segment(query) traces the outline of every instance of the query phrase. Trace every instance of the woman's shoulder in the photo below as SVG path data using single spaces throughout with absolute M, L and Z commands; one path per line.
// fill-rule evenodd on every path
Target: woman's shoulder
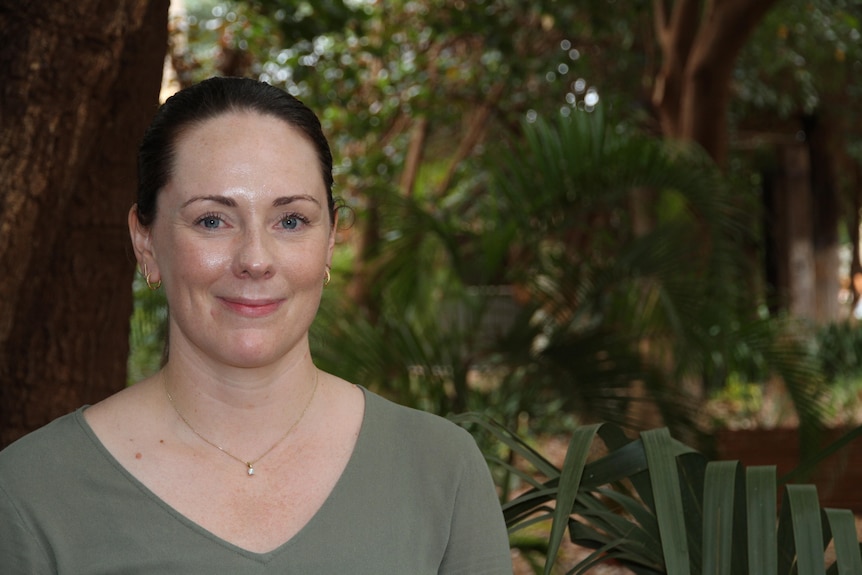
M 78 453 L 86 440 L 86 433 L 83 423 L 84 406 L 75 411 L 60 417 L 40 428 L 22 437 L 0 451 L 0 482 L 11 481 L 12 477 L 23 477 L 28 470 L 35 471 L 57 463 L 58 459 L 65 459 Z
M 403 446 L 410 449 L 423 449 L 427 455 L 437 452 L 451 453 L 455 451 L 470 451 L 475 453 L 478 449 L 472 436 L 463 428 L 443 417 L 432 413 L 401 405 L 363 388 L 366 396 L 366 424 L 396 446 Z

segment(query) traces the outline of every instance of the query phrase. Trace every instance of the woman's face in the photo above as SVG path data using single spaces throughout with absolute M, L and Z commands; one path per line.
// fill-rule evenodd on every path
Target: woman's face
M 182 132 L 176 143 L 173 175 L 158 197 L 156 218 L 150 229 L 139 227 L 133 208 L 129 218 L 139 262 L 147 264 L 152 281 L 162 280 L 169 305 L 171 354 L 199 353 L 217 362 L 238 367 L 260 367 L 307 352 L 307 332 L 319 305 L 326 267 L 330 264 L 335 237 L 327 208 L 327 195 L 314 147 L 301 132 L 276 117 L 249 112 L 229 112 Z

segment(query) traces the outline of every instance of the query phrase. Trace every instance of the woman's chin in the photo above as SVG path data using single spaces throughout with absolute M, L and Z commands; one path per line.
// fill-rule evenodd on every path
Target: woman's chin
M 291 354 L 291 350 L 284 346 L 273 345 L 279 342 L 279 338 L 275 338 L 271 336 L 266 338 L 245 338 L 238 341 L 234 341 L 222 348 L 220 356 L 223 363 L 231 367 L 252 369 L 270 366 L 282 361 Z

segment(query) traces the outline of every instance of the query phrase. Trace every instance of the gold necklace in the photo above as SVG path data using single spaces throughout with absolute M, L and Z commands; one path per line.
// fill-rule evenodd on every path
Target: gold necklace
M 271 452 L 286 439 L 302 420 L 315 395 L 319 378 L 319 370 L 315 367 L 315 380 L 312 393 L 299 416 L 283 435 L 263 453 L 253 460 L 245 460 L 229 452 L 219 445 L 200 434 L 182 414 L 179 410 L 168 388 L 167 381 L 163 370 L 161 373 L 162 382 L 167 396 L 171 405 L 178 416 L 185 424 L 197 437 L 226 455 L 246 466 L 248 476 L 253 476 L 255 472 L 254 465 Z

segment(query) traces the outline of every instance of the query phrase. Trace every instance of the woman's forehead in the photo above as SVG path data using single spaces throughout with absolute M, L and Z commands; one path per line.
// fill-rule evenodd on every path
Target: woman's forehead
M 295 194 L 300 193 L 327 196 L 315 148 L 303 134 L 282 120 L 255 113 L 234 112 L 214 117 L 185 132 L 176 142 L 174 162 L 167 188 L 179 188 L 183 195 L 222 192 L 231 189 L 247 192 L 254 190 L 257 195 L 267 190 L 280 194 Z

